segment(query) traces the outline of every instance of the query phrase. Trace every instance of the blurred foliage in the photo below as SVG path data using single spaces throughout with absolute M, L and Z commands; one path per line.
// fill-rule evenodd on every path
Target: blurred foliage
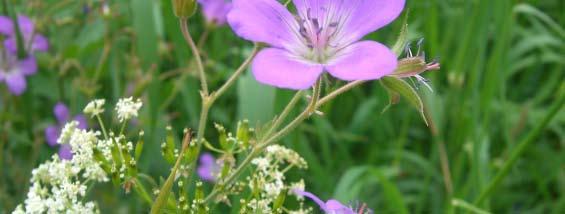
M 368 83 L 342 96 L 321 109 L 325 116 L 315 116 L 282 142 L 305 157 L 310 166 L 309 170 L 292 176 L 305 177 L 308 189 L 326 199 L 332 197 L 345 202 L 364 201 L 378 213 L 458 213 L 463 211 L 451 203 L 454 198 L 472 203 L 500 169 L 512 150 L 545 115 L 564 87 L 565 41 L 563 2 L 559 0 L 472 0 L 408 0 L 409 40 L 414 41 L 425 37 L 424 49 L 429 59 L 438 58 L 442 66 L 440 71 L 424 74 L 430 80 L 435 92 L 431 93 L 422 88 L 418 91 L 422 96 L 431 123 L 428 128 L 406 100 L 381 113 L 388 104 L 387 93 L 378 83 Z M 159 145 L 165 137 L 165 126 L 172 125 L 180 138 L 183 127 L 196 127 L 200 108 L 199 85 L 190 52 L 183 40 L 169 0 L 92 1 L 88 0 L 8 0 L 17 12 L 32 17 L 36 22 L 39 30 L 48 37 L 51 45 L 49 53 L 39 56 L 40 72 L 28 79 L 29 87 L 25 94 L 19 97 L 9 95 L 4 85 L 0 85 L 0 212 L 12 210 L 26 195 L 31 169 L 57 151 L 44 142 L 43 129 L 55 120 L 51 108 L 59 101 L 69 104 L 73 113 L 79 113 L 86 102 L 94 98 L 105 98 L 112 103 L 125 96 L 141 96 L 145 104 L 137 129 L 145 130 L 146 144 L 140 167 L 154 175 L 166 176 L 166 162 L 159 157 Z M 504 180 L 479 208 L 496 213 L 562 213 L 565 208 L 565 111 L 559 111 L 556 117 L 518 160 Z M 282 109 L 292 96 L 292 91 L 277 90 L 257 84 L 251 76 L 246 76 L 219 101 L 211 111 L 211 121 L 235 128 L 237 119 L 249 118 L 252 125 L 264 123 Z M 213 27 L 205 25 L 199 13 L 189 23 L 195 39 L 206 37 L 203 43 L 205 61 L 212 88 L 217 88 L 248 54 L 253 44 L 236 37 L 227 26 Z M 114 191 L 109 183 L 93 189 L 91 194 L 99 203 L 103 212 L 137 212 L 148 209 L 141 202 L 120 191 Z M 373 34 L 367 37 L 392 46 L 401 26 L 401 20 Z M 207 135 L 211 140 L 217 133 L 209 127 Z M 343 84 L 332 79 L 329 87 L 333 88 Z

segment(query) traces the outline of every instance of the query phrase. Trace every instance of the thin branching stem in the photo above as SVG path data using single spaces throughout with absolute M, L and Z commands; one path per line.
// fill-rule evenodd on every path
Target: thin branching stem
M 163 185 L 160 191 L 151 208 L 151 214 L 155 214 L 160 213 L 161 209 L 164 205 L 167 200 L 168 202 L 170 192 L 176 177 L 176 174 L 181 164 L 181 160 L 182 160 L 188 148 L 192 138 L 191 139 L 192 134 L 190 130 L 187 130 L 183 139 L 182 148 L 180 153 L 177 158 L 176 162 L 169 175 L 166 181 Z
M 302 91 L 298 91 L 287 105 L 282 112 L 275 120 L 269 129 L 264 135 L 265 137 L 269 136 L 283 123 L 286 118 L 287 117 L 303 95 L 305 91 L 301 90 Z
M 183 36 L 190 48 L 193 54 L 193 56 L 196 62 L 197 66 L 198 73 L 200 78 L 201 86 L 202 93 L 207 96 L 208 96 L 209 92 L 208 91 L 208 87 L 206 78 L 204 68 L 199 50 L 192 37 L 190 34 L 188 27 L 187 19 L 185 18 L 179 18 L 179 22 L 180 26 Z
M 214 100 L 221 96 L 224 93 L 229 89 L 247 68 L 250 64 L 260 49 L 260 46 L 257 44 L 255 44 L 252 52 L 249 56 L 240 66 L 224 84 L 212 95 Z
M 320 78 L 314 87 L 313 95 L 311 100 L 307 108 L 296 118 L 290 123 L 282 129 L 267 140 L 258 144 L 242 162 L 235 171 L 226 178 L 222 182 L 218 183 L 222 188 L 231 185 L 251 162 L 254 158 L 261 154 L 264 149 L 281 138 L 283 137 L 299 125 L 313 113 L 315 112 L 317 104 L 316 104 L 320 96 L 321 92 L 322 82 L 322 78 Z M 219 194 L 221 189 L 216 186 L 209 195 L 205 199 L 205 203 L 210 201 Z

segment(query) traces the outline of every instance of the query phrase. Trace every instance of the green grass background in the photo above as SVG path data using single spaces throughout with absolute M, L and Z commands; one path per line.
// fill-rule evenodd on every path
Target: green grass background
M 487 187 L 491 190 L 477 207 L 495 213 L 565 213 L 565 114 L 560 107 L 564 96 L 565 32 L 564 1 L 558 0 L 408 0 L 409 39 L 425 38 L 424 50 L 429 59 L 437 58 L 441 63 L 442 70 L 423 74 L 430 79 L 435 92 L 419 89 L 434 124 L 430 130 L 406 101 L 381 114 L 388 102 L 386 92 L 377 82 L 366 84 L 340 97 L 321 109 L 326 115 L 313 117 L 281 142 L 299 152 L 310 164 L 309 170 L 293 172 L 290 178 L 304 177 L 308 189 L 325 199 L 336 198 L 344 202 L 364 201 L 377 213 L 465 213 L 471 210 L 453 205 L 452 200 L 462 200 L 472 204 Z M 50 52 L 39 56 L 40 71 L 29 79 L 28 91 L 21 98 L 9 95 L 4 84 L 0 88 L 0 213 L 11 210 L 24 199 L 31 170 L 56 151 L 44 144 L 43 129 L 55 121 L 51 108 L 60 100 L 70 105 L 73 113 L 79 113 L 84 105 L 93 98 L 106 98 L 110 105 L 125 95 L 143 96 L 145 104 L 137 127 L 131 127 L 131 134 L 142 128 L 146 134 L 146 148 L 140 165 L 154 175 L 166 176 L 165 163 L 157 150 L 164 139 L 165 125 L 172 125 L 178 133 L 185 127 L 196 127 L 200 107 L 198 91 L 199 85 L 192 65 L 190 51 L 183 41 L 169 0 L 138 0 L 108 1 L 110 14 L 103 15 L 100 1 L 50 0 L 9 1 L 16 12 L 33 17 L 37 21 L 38 29 L 50 39 Z M 283 108 L 294 93 L 257 84 L 251 76 L 244 76 L 211 110 L 211 120 L 233 129 L 238 119 L 247 118 L 254 124 L 265 123 Z M 236 37 L 226 26 L 212 30 L 204 47 L 206 64 L 212 88 L 217 88 L 244 59 L 253 45 Z M 99 185 L 91 194 L 105 212 L 140 212 L 147 208 L 131 195 L 115 190 L 109 185 Z M 400 20 L 366 37 L 392 46 L 401 26 Z M 203 20 L 199 12 L 189 23 L 194 37 L 198 39 L 204 31 Z M 516 157 L 507 174 L 493 189 L 489 185 L 507 161 Z M 539 131 L 535 129 L 555 105 L 560 105 L 551 121 Z M 512 152 L 532 133 L 537 134 L 517 157 Z M 207 133 L 208 139 L 215 139 L 215 132 L 210 121 Z M 342 83 L 333 81 L 329 87 L 334 87 Z M 85 14 L 85 5 L 92 9 Z

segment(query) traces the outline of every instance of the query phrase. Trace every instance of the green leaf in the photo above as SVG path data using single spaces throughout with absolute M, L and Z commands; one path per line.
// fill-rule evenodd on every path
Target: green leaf
M 247 119 L 252 124 L 257 124 L 257 122 L 264 123 L 269 121 L 273 118 L 274 114 L 275 96 L 275 89 L 270 86 L 263 85 L 257 82 L 252 75 L 248 73 L 240 78 L 238 84 L 238 92 L 239 104 L 238 106 L 239 118 L 243 119 Z
M 359 182 L 361 176 L 362 176 L 367 172 L 368 168 L 367 166 L 357 166 L 359 167 L 354 167 L 345 172 L 340 179 L 334 192 L 334 197 L 342 201 L 349 201 L 354 200 L 358 195 L 361 189 L 352 188 L 355 184 Z
M 398 78 L 392 77 L 383 77 L 380 82 L 385 88 L 391 96 L 391 104 L 394 104 L 399 95 L 407 99 L 410 104 L 420 113 L 427 126 L 428 122 L 424 114 L 424 106 L 422 101 L 420 97 L 416 91 L 409 84 L 402 80 Z M 389 107 L 387 106 L 385 110 Z
M 393 213 L 405 214 L 409 213 L 403 198 L 402 194 L 395 184 L 388 179 L 383 170 L 376 168 L 370 168 L 371 175 L 377 177 L 383 189 L 384 197 L 388 205 L 393 209 Z

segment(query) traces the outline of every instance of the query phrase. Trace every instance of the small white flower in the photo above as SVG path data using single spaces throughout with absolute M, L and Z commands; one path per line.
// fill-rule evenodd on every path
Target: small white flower
M 266 158 L 264 158 L 260 157 L 262 158 L 257 158 L 253 159 L 251 163 L 257 166 L 257 167 L 259 171 L 263 171 L 266 172 L 270 165 L 270 161 Z
M 138 99 L 134 101 L 132 97 L 128 97 L 130 98 L 124 98 L 120 99 L 116 105 L 116 109 L 119 121 L 122 122 L 138 116 L 138 112 L 141 107 L 142 107 L 142 103 L 140 99 Z
M 91 115 L 91 117 L 94 117 L 104 112 L 104 108 L 105 100 L 103 99 L 96 99 L 98 100 L 94 100 L 87 104 L 83 111 L 86 115 L 87 114 Z
M 62 130 L 60 135 L 56 142 L 59 144 L 68 144 L 71 137 L 77 128 L 79 123 L 76 121 L 72 121 L 68 123 L 67 123 Z

